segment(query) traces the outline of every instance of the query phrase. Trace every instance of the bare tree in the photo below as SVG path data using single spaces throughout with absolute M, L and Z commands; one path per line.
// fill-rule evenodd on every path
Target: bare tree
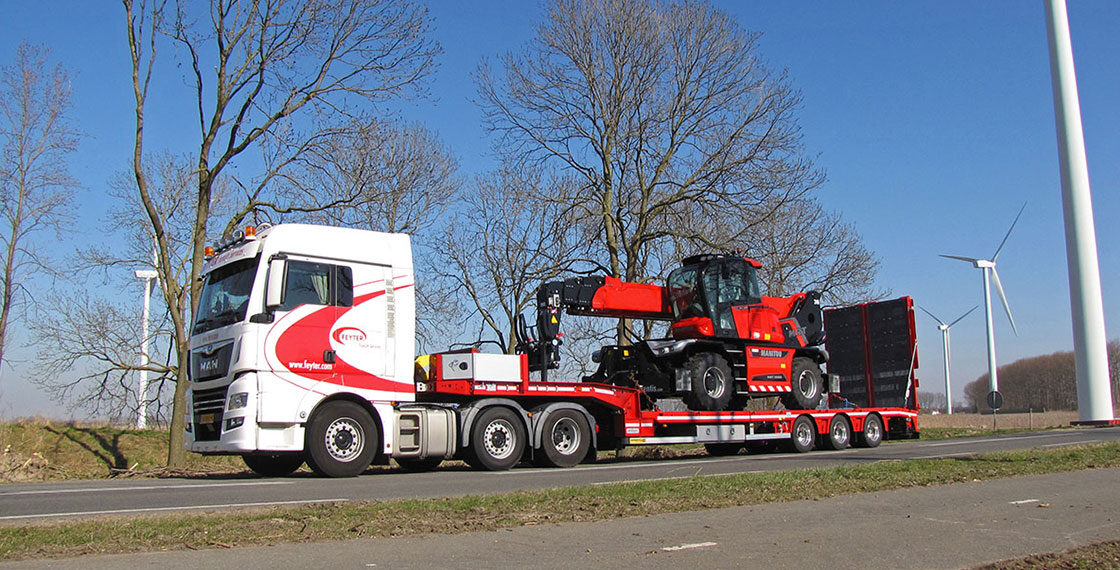
M 4 224 L 0 236 L 3 259 L 3 273 L 0 277 L 0 368 L 3 364 L 12 310 L 30 295 L 24 285 L 34 274 L 48 268 L 48 262 L 35 242 L 36 236 L 44 232 L 58 231 L 71 215 L 70 201 L 77 184 L 67 170 L 67 158 L 76 149 L 79 137 L 66 115 L 70 108 L 70 82 L 66 70 L 59 65 L 48 67 L 48 49 L 23 43 L 17 48 L 15 65 L 0 68 L 0 143 L 3 155 L 0 159 L 0 206 Z
M 552 177 L 531 165 L 508 164 L 497 172 L 479 176 L 447 230 L 442 240 L 449 265 L 435 268 L 437 276 L 454 284 L 455 290 L 465 296 L 472 315 L 481 319 L 480 339 L 492 335 L 502 351 L 512 353 L 514 346 L 516 316 L 536 304 L 536 287 L 565 273 L 579 268 L 581 244 L 575 237 L 572 225 L 558 204 L 539 198 L 550 191 L 561 191 L 569 181 Z
M 414 237 L 413 254 L 417 274 L 433 275 L 446 264 L 445 254 L 428 246 L 440 239 L 435 235 L 444 228 L 432 229 L 444 219 L 449 205 L 458 194 L 460 185 L 457 162 L 451 152 L 435 133 L 417 124 L 406 125 L 393 121 L 358 117 L 345 128 L 329 133 L 300 158 L 297 171 L 287 176 L 279 194 L 289 206 L 274 211 L 290 214 L 289 219 L 364 228 L 377 231 L 409 233 Z M 422 279 L 417 282 L 417 334 L 422 342 L 433 342 L 449 321 L 454 309 L 448 302 L 448 283 L 433 279 Z
M 142 340 L 137 324 L 140 319 L 139 310 L 126 310 L 112 300 L 96 297 L 86 291 L 51 293 L 48 300 L 52 310 L 40 314 L 34 327 L 37 342 L 54 347 L 49 355 L 43 354 L 39 361 L 41 373 L 32 381 L 47 388 L 55 400 L 114 421 L 132 421 L 140 407 L 133 374 L 142 367 L 137 359 Z M 176 370 L 168 318 L 163 318 L 154 323 L 150 336 L 156 340 L 149 360 L 143 367 L 153 375 L 147 397 L 148 410 L 157 423 L 166 423 L 170 416 L 167 398 L 173 388 Z
M 1073 352 L 1067 351 L 1021 359 L 999 368 L 1000 390 L 1004 399 L 1004 408 L 1020 410 L 1030 409 L 1039 410 L 1073 410 L 1077 408 L 1076 372 Z M 971 404 L 979 409 L 987 409 L 986 401 L 988 384 L 987 373 L 965 386 L 965 392 Z M 1115 401 L 1115 372 L 1120 369 L 1120 341 L 1109 342 L 1109 367 L 1113 380 L 1113 392 Z
M 154 328 L 148 332 L 150 341 L 156 347 L 147 363 L 140 363 L 139 312 L 134 308 L 139 289 L 131 271 L 138 268 L 156 270 L 153 258 L 154 235 L 130 174 L 122 174 L 110 183 L 110 197 L 116 201 L 100 231 L 111 239 L 101 240 L 77 253 L 68 273 L 83 276 L 87 283 L 100 281 L 106 287 L 86 287 L 78 291 L 59 291 L 37 309 L 32 327 L 37 342 L 55 349 L 38 353 L 38 365 L 48 373 L 38 376 L 34 381 L 48 389 L 57 401 L 114 419 L 129 419 L 141 409 L 136 388 L 130 385 L 137 371 L 145 370 L 154 377 L 145 400 L 158 422 L 171 418 L 166 407 L 177 374 L 171 317 L 161 295 L 153 299 Z M 149 197 L 164 218 L 165 242 L 171 263 L 169 273 L 177 282 L 186 278 L 192 250 L 192 189 L 196 183 L 191 157 L 159 153 L 146 159 Z M 211 222 L 229 215 L 232 209 L 229 186 L 223 178 L 215 183 Z M 115 291 L 137 291 L 123 299 Z M 114 291 L 110 296 L 100 293 L 105 290 Z
M 701 2 L 664 3 L 650 0 L 554 0 L 547 5 L 547 18 L 526 50 L 504 55 L 495 69 L 484 63 L 476 73 L 481 102 L 490 129 L 499 135 L 498 151 L 514 159 L 560 165 L 580 181 L 570 191 L 550 195 L 593 229 L 596 257 L 608 274 L 631 282 L 650 278 L 651 255 L 659 243 L 676 236 L 705 243 L 711 225 L 737 219 L 736 212 L 780 205 L 817 187 L 823 178 L 802 151 L 800 130 L 794 117 L 800 98 L 782 73 L 771 72 L 760 62 L 756 46 L 758 35 L 744 31 L 730 16 Z M 620 338 L 626 325 L 619 323 Z
M 377 231 L 422 234 L 441 218 L 458 189 L 457 164 L 452 154 L 436 134 L 420 125 L 400 125 L 394 122 L 364 118 L 357 121 L 348 129 L 335 133 L 302 157 L 304 177 L 292 179 L 285 197 L 301 220 L 365 228 Z M 322 204 L 336 204 L 341 207 L 323 208 Z
M 947 409 L 947 400 L 946 395 L 938 392 L 929 392 L 918 390 L 918 401 L 920 409 L 927 411 L 935 411 L 933 410 L 943 411 Z
M 825 210 L 814 199 L 804 198 L 788 202 L 759 224 L 739 242 L 747 255 L 761 262 L 760 283 L 767 295 L 784 296 L 800 291 L 815 290 L 822 292 L 826 305 L 840 306 L 872 301 L 887 294 L 872 287 L 879 262 L 875 255 L 865 246 L 858 232 L 839 215 Z
M 199 279 L 215 184 L 238 158 L 251 149 L 261 152 L 262 171 L 250 180 L 234 180 L 244 193 L 244 206 L 228 219 L 225 229 L 236 228 L 246 216 L 272 204 L 268 194 L 271 183 L 320 140 L 340 118 L 349 118 L 349 104 L 364 104 L 422 92 L 419 81 L 431 71 L 439 48 L 426 37 L 429 20 L 426 10 L 411 3 L 382 0 L 342 0 L 308 1 L 260 0 L 240 2 L 212 1 L 205 13 L 192 12 L 196 3 L 180 2 L 171 7 L 163 0 L 123 0 L 135 98 L 136 132 L 133 159 L 134 183 L 157 243 L 161 290 L 171 317 L 177 367 L 168 464 L 179 465 L 185 457 L 183 436 L 189 336 L 187 320 L 201 293 Z M 182 280 L 174 276 L 166 220 L 153 199 L 144 163 L 145 113 L 149 104 L 149 85 L 156 67 L 165 61 L 157 57 L 157 48 L 166 47 L 165 37 L 177 49 L 194 89 L 188 111 L 197 117 L 199 140 L 194 152 L 196 185 L 191 200 L 191 253 Z

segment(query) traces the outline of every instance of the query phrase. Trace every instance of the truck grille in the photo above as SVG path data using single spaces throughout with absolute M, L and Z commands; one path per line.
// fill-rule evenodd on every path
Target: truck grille
M 216 441 L 220 439 L 222 420 L 228 386 L 215 389 L 193 391 L 193 428 L 196 441 Z
M 197 382 L 223 377 L 228 373 L 233 353 L 233 343 L 229 342 L 219 347 L 208 347 L 195 350 L 190 354 L 190 370 L 191 380 Z

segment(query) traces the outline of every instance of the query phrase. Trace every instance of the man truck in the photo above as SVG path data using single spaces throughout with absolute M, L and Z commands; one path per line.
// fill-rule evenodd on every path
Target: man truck
M 306 462 L 317 474 L 332 477 L 355 476 L 390 458 L 408 470 L 428 470 L 453 457 L 481 469 L 506 470 L 527 459 L 541 465 L 567 467 L 595 458 L 596 451 L 639 445 L 701 443 L 714 455 L 780 442 L 801 453 L 817 447 L 877 446 L 886 437 L 918 436 L 912 303 L 907 298 L 835 312 L 845 354 L 832 356 L 850 369 L 823 373 L 818 366 L 828 360 L 818 295 L 802 293 L 789 298 L 765 298 L 758 294 L 754 261 L 733 256 L 689 257 L 664 288 L 600 278 L 566 296 L 564 283 L 541 286 L 536 327 L 519 326 L 519 354 L 493 354 L 467 350 L 434 353 L 420 374 L 415 353 L 415 277 L 409 236 L 326 226 L 283 224 L 242 229 L 207 251 L 202 292 L 191 331 L 187 449 L 202 454 L 240 455 L 254 472 L 272 476 L 292 473 Z M 673 338 L 602 348 L 598 373 L 575 382 L 551 379 L 561 309 L 576 313 L 672 320 Z M 739 410 L 747 397 L 781 395 L 785 405 L 762 411 Z M 682 396 L 692 410 L 669 411 L 657 403 L 666 396 Z M 875 360 L 885 344 L 896 358 Z M 909 369 L 900 366 L 899 352 L 911 354 Z

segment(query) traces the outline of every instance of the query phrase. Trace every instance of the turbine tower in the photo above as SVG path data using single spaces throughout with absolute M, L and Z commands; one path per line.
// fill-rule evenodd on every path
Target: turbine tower
M 941 255 L 943 257 L 972 263 L 974 267 L 983 270 L 984 305 L 985 309 L 989 374 L 989 406 L 998 410 L 1000 398 L 995 396 L 996 405 L 992 404 L 992 393 L 998 393 L 998 382 L 994 335 L 994 330 L 990 296 L 991 282 L 993 281 L 1013 330 L 1017 335 L 1017 329 L 996 269 L 996 264 L 998 257 L 1026 206 L 1025 202 L 990 260 L 959 256 Z
M 950 328 L 973 312 L 979 306 L 975 306 L 952 322 L 947 324 L 931 312 L 919 306 L 923 311 L 939 323 L 938 329 L 942 332 L 943 336 L 944 371 L 945 377 L 945 390 L 947 401 L 947 406 L 946 410 L 948 415 L 952 414 L 950 371 Z

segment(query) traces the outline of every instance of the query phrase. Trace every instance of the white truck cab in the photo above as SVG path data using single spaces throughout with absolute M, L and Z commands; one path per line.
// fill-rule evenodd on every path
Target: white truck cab
M 320 466 L 364 461 L 367 466 L 378 442 L 360 440 L 372 433 L 393 434 L 393 403 L 414 401 L 415 284 L 409 236 L 333 227 L 287 224 L 246 230 L 220 244 L 203 268 L 203 289 L 191 332 L 188 449 L 203 454 L 245 454 L 247 462 L 278 463 L 278 471 L 305 449 L 306 429 L 321 428 L 327 445 Z M 324 426 L 309 420 L 322 413 L 323 402 L 331 403 Z M 393 455 L 393 438 L 386 436 L 380 444 L 385 455 Z M 373 417 L 384 424 L 373 430 L 359 429 Z M 354 406 L 364 408 L 365 414 L 354 413 Z

